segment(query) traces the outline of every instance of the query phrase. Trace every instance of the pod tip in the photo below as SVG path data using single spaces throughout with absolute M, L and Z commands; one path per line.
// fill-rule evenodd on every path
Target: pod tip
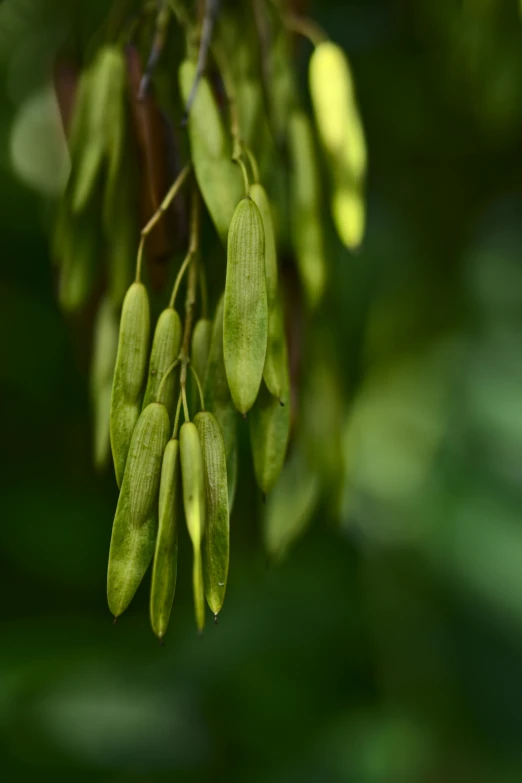
M 114 615 L 113 620 L 113 625 L 116 625 L 117 623 L 117 615 Z
M 218 615 L 216 612 L 214 615 L 214 625 L 217 625 L 218 623 Z

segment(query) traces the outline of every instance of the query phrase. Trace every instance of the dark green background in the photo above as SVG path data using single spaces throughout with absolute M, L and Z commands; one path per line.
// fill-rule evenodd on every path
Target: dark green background
M 2 392 L 0 542 L 0 715 L 1 767 L 3 780 L 102 781 L 200 781 L 399 783 L 518 783 L 522 778 L 522 27 L 517 0 L 379 0 L 313 3 L 311 11 L 351 57 L 370 150 L 368 234 L 363 251 L 354 259 L 332 242 L 333 279 L 326 333 L 345 375 L 347 409 L 363 427 L 364 461 L 349 433 L 345 438 L 349 464 L 340 532 L 335 531 L 322 505 L 309 531 L 280 566 L 266 567 L 258 525 L 259 498 L 246 478 L 232 520 L 232 560 L 227 599 L 219 624 L 195 636 L 187 559 L 183 559 L 167 646 L 160 649 L 149 629 L 145 588 L 115 628 L 105 605 L 106 561 L 116 494 L 113 478 L 95 476 L 90 462 L 87 329 L 81 319 L 67 323 L 56 303 L 45 229 L 49 207 L 15 178 L 9 163 L 10 128 L 18 106 L 9 82 L 10 57 L 21 44 L 6 25 L 8 0 L 0 4 L 2 56 L 0 235 L 1 239 L 0 330 Z M 365 414 L 359 413 L 371 378 L 377 378 Z M 305 42 L 298 48 L 304 75 L 309 49 Z M 35 66 L 33 89 L 44 76 Z

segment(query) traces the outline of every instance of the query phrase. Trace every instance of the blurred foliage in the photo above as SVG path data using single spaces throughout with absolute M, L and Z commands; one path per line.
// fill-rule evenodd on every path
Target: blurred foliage
M 91 313 L 66 321 L 58 309 L 46 235 L 51 205 L 29 187 L 41 184 L 23 177 L 27 156 L 38 159 L 44 181 L 64 176 L 47 87 L 50 62 L 70 31 L 85 43 L 95 30 L 106 3 L 56 0 L 4 0 L 0 5 L 0 164 L 3 172 L 0 217 L 4 257 L 0 296 L 4 411 L 2 475 L 0 721 L 4 779 L 69 781 L 196 780 L 381 783 L 518 783 L 522 778 L 522 749 L 519 707 L 522 684 L 522 322 L 522 29 L 517 0 L 377 0 L 311 3 L 309 10 L 350 55 L 370 153 L 368 235 L 357 257 L 330 239 L 331 281 L 313 361 L 332 355 L 342 372 L 342 461 L 345 476 L 340 496 L 315 498 L 312 485 L 296 496 L 296 515 L 315 507 L 309 528 L 282 562 L 266 564 L 258 518 L 262 504 L 252 484 L 241 485 L 232 520 L 232 563 L 227 602 L 218 626 L 198 639 L 193 631 L 189 573 L 182 559 L 169 644 L 162 650 L 148 631 L 146 587 L 116 629 L 105 607 L 105 567 L 116 491 L 112 477 L 98 478 L 91 467 L 88 382 Z M 322 376 L 304 403 L 315 408 L 317 455 L 330 449 L 321 439 L 321 421 L 337 408 L 336 392 Z M 310 48 L 299 41 L 303 94 Z M 240 465 L 249 459 L 244 430 Z M 293 453 L 290 466 L 298 472 L 299 454 Z

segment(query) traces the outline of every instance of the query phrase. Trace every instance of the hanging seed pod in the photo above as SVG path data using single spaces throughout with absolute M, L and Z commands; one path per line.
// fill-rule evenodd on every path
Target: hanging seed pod
M 333 165 L 345 167 L 356 182 L 360 181 L 365 175 L 367 163 L 367 150 L 359 111 L 356 100 L 353 79 L 347 58 L 343 50 L 331 41 L 322 41 L 315 49 L 311 57 L 309 67 L 309 80 L 310 92 L 320 138 L 322 144 Z
M 167 629 L 174 597 L 177 575 L 178 541 L 178 509 L 180 482 L 179 451 L 179 440 L 171 439 L 167 444 L 163 455 L 159 493 L 158 533 L 156 542 L 151 583 L 150 608 L 151 627 L 161 641 Z
M 324 293 L 326 274 L 326 265 L 324 253 L 324 241 L 321 214 L 321 204 L 320 181 L 315 152 L 312 130 L 308 116 L 303 111 L 295 111 L 291 117 L 289 127 L 289 143 L 291 159 L 291 200 L 292 212 L 291 217 L 292 239 L 295 251 L 299 274 L 308 305 L 311 309 L 318 305 Z
M 324 41 L 317 46 L 310 59 L 309 74 L 310 92 L 321 143 L 326 153 L 334 187 L 332 197 L 332 214 L 337 231 L 342 242 L 350 249 L 356 249 L 362 241 L 365 225 L 365 210 L 363 188 L 367 165 L 367 149 L 350 67 L 344 51 L 340 47 L 329 41 Z
M 206 499 L 203 460 L 199 435 L 196 426 L 191 422 L 185 422 L 182 426 L 180 432 L 180 449 L 183 501 L 186 521 L 189 534 L 193 547 L 193 586 L 196 622 L 199 631 L 203 631 L 205 620 L 205 601 L 203 581 L 201 548 L 206 525 Z
M 265 190 L 261 184 L 257 183 L 250 186 L 250 196 L 257 206 L 259 210 L 263 223 L 265 243 L 265 267 L 267 298 L 269 317 L 270 319 L 271 309 L 277 296 L 278 284 L 278 276 L 277 253 L 274 226 L 272 216 L 270 203 Z
M 154 335 L 150 357 L 148 379 L 143 401 L 143 408 L 157 399 L 158 390 L 165 373 L 177 358 L 180 350 L 182 329 L 179 315 L 173 308 L 168 307 L 159 316 Z M 175 402 L 176 376 L 172 371 L 163 385 L 161 402 L 166 406 L 172 423 L 174 414 Z
M 244 198 L 238 203 L 229 230 L 226 282 L 224 305 L 223 332 L 224 359 L 228 383 L 234 404 L 242 414 L 246 414 L 255 402 L 261 382 L 266 355 L 268 331 L 268 319 L 266 285 L 264 265 L 264 235 L 262 219 L 258 208 L 250 198 Z
M 229 525 L 228 484 L 225 445 L 219 424 L 212 413 L 205 411 L 197 414 L 193 420 L 200 438 L 203 461 L 206 496 L 207 521 L 203 543 L 203 575 L 207 603 L 216 617 L 220 611 L 224 602 L 229 562 Z
M 150 320 L 148 296 L 143 284 L 134 282 L 130 287 L 123 302 L 118 347 L 111 401 L 110 431 L 111 445 L 117 483 L 121 488 L 131 437 L 141 409 L 141 395 L 145 378 L 149 344 Z
M 234 502 L 237 480 L 237 413 L 232 402 L 225 371 L 223 348 L 223 319 L 224 297 L 221 297 L 218 303 L 212 328 L 212 333 L 204 383 L 204 393 L 206 408 L 213 413 L 219 423 L 225 444 L 228 484 L 228 495 L 229 511 L 231 512 Z
M 201 318 L 195 325 L 192 336 L 191 351 L 191 363 L 202 385 L 204 382 L 212 331 L 212 324 L 209 319 Z M 198 391 L 193 383 L 193 406 L 197 406 Z
M 267 351 L 263 373 L 263 378 L 268 389 L 273 396 L 280 400 L 283 394 L 288 372 L 288 357 L 283 309 L 280 297 L 277 295 L 269 314 Z
M 109 427 L 112 387 L 118 344 L 118 323 L 114 308 L 106 296 L 101 302 L 95 320 L 90 386 L 93 421 L 93 458 L 96 469 L 101 470 L 105 468 L 110 456 L 110 440 Z
M 169 437 L 170 424 L 166 408 L 159 403 L 152 403 L 142 413 L 133 432 L 113 526 L 109 556 L 107 589 L 109 608 L 115 617 L 119 616 L 129 605 L 148 567 L 154 552 L 158 520 L 157 505 L 163 454 Z
M 285 404 L 281 404 L 279 400 L 271 395 L 264 384 L 261 389 L 258 398 L 249 418 L 250 436 L 256 482 L 265 495 L 273 488 L 283 468 L 290 432 L 290 407 L 288 398 L 289 382 L 287 374 L 283 395 Z
M 99 269 L 101 242 L 98 220 L 92 205 L 89 205 L 86 211 L 80 215 L 72 214 L 68 203 L 64 203 L 60 210 L 59 223 L 55 237 L 54 250 L 60 266 L 59 287 L 58 296 L 60 305 L 65 313 L 75 313 L 85 307 L 90 298 Z M 68 199 L 68 191 L 63 198 Z
M 308 525 L 317 505 L 320 491 L 320 484 L 318 476 L 309 466 L 298 444 L 296 444 L 282 473 L 273 490 L 267 498 L 263 520 L 263 536 L 265 548 L 269 556 L 278 559 L 283 558 L 288 549 L 302 534 Z
M 232 152 L 228 134 L 225 130 L 220 113 L 208 81 L 203 77 L 198 86 L 188 119 L 188 131 L 192 160 L 197 181 L 203 198 L 220 237 L 225 242 L 232 217 L 237 203 L 241 197 L 242 187 L 241 176 L 237 166 L 231 160 Z M 186 60 L 180 66 L 179 76 L 181 95 L 185 105 L 189 97 L 196 75 L 196 63 Z
M 119 168 L 123 154 L 125 121 L 124 116 L 125 64 L 121 50 L 114 46 L 106 45 L 100 49 L 90 69 L 82 78 L 79 95 L 79 128 L 73 120 L 72 134 L 78 142 L 74 152 L 78 156 L 75 171 L 72 205 L 74 212 L 81 212 L 93 194 L 95 185 L 101 170 L 104 160 L 108 163 L 110 172 L 115 176 Z

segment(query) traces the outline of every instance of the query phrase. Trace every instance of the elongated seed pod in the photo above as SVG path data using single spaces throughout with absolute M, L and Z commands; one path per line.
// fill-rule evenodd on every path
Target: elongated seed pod
M 150 600 L 150 616 L 152 629 L 159 639 L 163 638 L 168 626 L 176 586 L 178 549 L 178 506 L 180 485 L 179 444 L 178 439 L 171 439 L 167 444 L 163 455 L 159 494 L 158 533 L 156 543 L 153 565 Z
M 203 460 L 199 435 L 195 424 L 191 422 L 185 422 L 182 426 L 180 432 L 180 453 L 184 511 L 188 530 L 193 546 L 193 586 L 196 622 L 199 631 L 203 630 L 205 621 L 204 594 L 201 548 L 206 525 L 206 499 Z
M 191 362 L 194 369 L 202 386 L 204 384 L 206 368 L 210 346 L 212 330 L 212 324 L 209 319 L 202 318 L 197 321 L 193 331 L 191 346 Z M 195 408 L 199 405 L 198 394 L 198 390 L 194 381 L 193 385 L 193 404 Z
M 278 399 L 282 398 L 288 373 L 288 357 L 283 309 L 280 297 L 277 296 L 269 312 L 269 321 L 267 351 L 263 373 L 263 378 L 270 393 Z
M 100 303 L 94 327 L 94 336 L 90 383 L 91 401 L 93 420 L 93 457 L 95 466 L 99 471 L 106 467 L 110 454 L 110 443 L 109 424 L 113 378 L 118 344 L 118 323 L 114 308 L 109 298 L 105 297 Z
M 321 210 L 320 180 L 315 151 L 311 124 L 306 114 L 301 111 L 294 111 L 289 122 L 289 142 L 291 161 L 291 221 L 292 239 L 295 250 L 299 274 L 309 308 L 314 308 L 321 300 L 324 292 L 326 277 L 326 268 Z
M 227 465 L 229 513 L 231 512 L 234 502 L 237 480 L 237 413 L 232 401 L 226 375 L 223 351 L 223 319 L 224 297 L 221 297 L 218 303 L 212 327 L 212 332 L 204 382 L 204 394 L 206 408 L 214 414 L 220 426 L 224 439 Z
M 111 399 L 110 433 L 113 458 L 118 486 L 122 484 L 126 461 L 132 434 L 140 413 L 141 394 L 145 378 L 149 344 L 150 318 L 148 297 L 145 287 L 140 283 L 132 283 L 126 295 L 122 309 L 118 348 Z
M 271 309 L 277 296 L 278 284 L 278 275 L 277 254 L 275 234 L 271 208 L 266 191 L 260 183 L 255 183 L 250 188 L 250 196 L 257 206 L 259 210 L 263 223 L 265 243 L 265 269 L 268 309 L 270 318 Z
M 181 341 L 181 323 L 179 315 L 174 309 L 169 307 L 162 311 L 158 319 L 154 335 L 149 363 L 148 380 L 143 402 L 143 408 L 152 402 L 157 400 L 157 396 L 161 382 L 165 373 L 176 359 L 179 353 Z M 161 402 L 166 406 L 171 421 L 173 420 L 175 404 L 176 374 L 172 371 L 163 386 Z
M 267 388 L 263 385 L 258 398 L 249 418 L 249 424 L 255 476 L 257 484 L 266 495 L 275 484 L 283 468 L 290 432 L 290 406 L 288 396 L 289 384 L 287 375 L 284 390 L 285 404 L 281 405 L 279 401 L 269 393 Z
M 309 73 L 310 92 L 321 143 L 326 153 L 333 183 L 332 204 L 332 216 L 341 241 L 350 249 L 356 249 L 362 240 L 365 226 L 364 182 L 367 164 L 367 149 L 350 68 L 346 55 L 340 47 L 328 40 L 319 44 L 314 51 L 310 60 Z
M 238 168 L 231 160 L 232 152 L 228 134 L 225 130 L 222 118 L 208 82 L 204 76 L 200 81 L 188 118 L 188 132 L 192 159 L 196 178 L 203 198 L 220 237 L 225 243 L 230 223 L 237 203 L 241 196 L 242 188 L 241 175 Z M 180 66 L 179 76 L 181 96 L 184 102 L 188 100 L 196 75 L 196 64 L 186 59 Z
M 104 160 L 109 164 L 109 170 L 116 174 L 122 160 L 124 132 L 124 114 L 125 64 L 122 51 L 114 46 L 106 45 L 100 49 L 89 71 L 81 81 L 79 96 L 83 105 L 79 108 L 81 124 L 80 129 L 81 136 L 75 150 L 73 165 L 75 174 L 72 204 L 74 212 L 82 212 L 92 195 Z M 76 143 L 77 133 L 76 126 L 74 122 L 72 131 Z
M 268 331 L 268 318 L 265 271 L 264 266 L 264 233 L 262 220 L 258 208 L 250 198 L 244 198 L 239 203 L 234 213 L 229 232 L 223 323 L 223 343 L 226 374 L 232 398 L 236 408 L 245 415 L 255 402 L 261 382 L 266 354 Z
M 207 520 L 202 550 L 204 587 L 208 605 L 216 617 L 220 611 L 224 602 L 229 564 L 229 525 L 228 484 L 225 446 L 220 426 L 212 413 L 205 411 L 197 414 L 193 420 L 200 438 L 203 461 L 206 496 Z
M 107 589 L 109 608 L 115 617 L 120 615 L 129 605 L 148 567 L 154 552 L 158 518 L 157 504 L 163 453 L 169 437 L 170 423 L 165 406 L 152 402 L 141 414 L 133 432 L 113 526 L 109 556 Z
M 353 79 L 347 57 L 342 48 L 330 41 L 324 41 L 317 45 L 312 54 L 309 65 L 309 83 L 312 102 L 321 143 L 331 160 L 332 164 L 346 167 L 354 179 L 358 182 L 365 175 L 367 163 L 367 152 L 363 129 L 356 100 Z

